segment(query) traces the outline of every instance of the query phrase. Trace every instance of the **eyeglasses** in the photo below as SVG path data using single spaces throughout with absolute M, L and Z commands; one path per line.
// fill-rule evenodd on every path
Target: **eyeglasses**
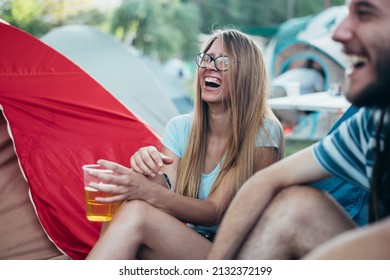
M 196 56 L 196 62 L 199 67 L 203 69 L 205 69 L 209 63 L 214 62 L 214 64 L 217 70 L 222 71 L 227 71 L 228 69 L 229 64 L 229 60 L 227 56 L 222 56 L 215 58 L 214 58 L 209 55 L 205 53 L 198 53 Z

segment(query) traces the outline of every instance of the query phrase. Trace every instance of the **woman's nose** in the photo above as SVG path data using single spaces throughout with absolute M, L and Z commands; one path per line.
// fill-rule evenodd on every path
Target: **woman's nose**
M 206 68 L 212 70 L 217 70 L 215 66 L 215 62 L 216 61 L 212 60 L 206 64 Z

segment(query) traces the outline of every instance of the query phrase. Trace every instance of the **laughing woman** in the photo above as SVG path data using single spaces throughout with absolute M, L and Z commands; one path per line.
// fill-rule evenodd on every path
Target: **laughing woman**
M 131 169 L 102 159 L 99 163 L 113 170 L 117 175 L 104 175 L 98 176 L 108 184 L 96 186 L 97 189 L 114 194 L 112 198 L 100 198 L 102 202 L 117 201 L 125 201 L 111 222 L 105 226 L 98 241 L 89 254 L 88 259 L 205 259 L 211 246 L 214 235 L 226 209 L 233 197 L 244 181 L 257 171 L 279 160 L 283 155 L 284 141 L 280 124 L 267 105 L 268 86 L 266 72 L 261 50 L 250 37 L 236 30 L 229 29 L 215 32 L 204 45 L 201 52 L 195 57 L 198 68 L 196 75 L 196 91 L 194 113 L 173 118 L 167 125 L 162 142 L 163 146 L 160 153 L 155 147 L 143 147 L 131 157 Z M 166 187 L 168 177 L 170 187 Z

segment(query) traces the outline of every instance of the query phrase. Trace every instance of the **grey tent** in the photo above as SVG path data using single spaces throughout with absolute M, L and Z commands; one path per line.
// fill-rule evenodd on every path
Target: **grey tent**
M 69 25 L 54 29 L 42 37 L 41 40 L 67 57 L 77 64 L 117 98 L 134 113 L 158 132 L 162 133 L 168 120 L 180 113 L 170 98 L 168 90 L 158 79 L 139 57 L 123 44 L 117 41 L 114 37 L 95 28 L 83 25 Z

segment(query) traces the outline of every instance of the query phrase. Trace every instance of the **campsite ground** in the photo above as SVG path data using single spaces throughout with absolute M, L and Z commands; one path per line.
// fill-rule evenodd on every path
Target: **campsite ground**
M 300 150 L 309 146 L 314 143 L 315 143 L 315 141 L 309 140 L 294 140 L 286 139 L 285 144 L 285 157 L 294 153 Z

